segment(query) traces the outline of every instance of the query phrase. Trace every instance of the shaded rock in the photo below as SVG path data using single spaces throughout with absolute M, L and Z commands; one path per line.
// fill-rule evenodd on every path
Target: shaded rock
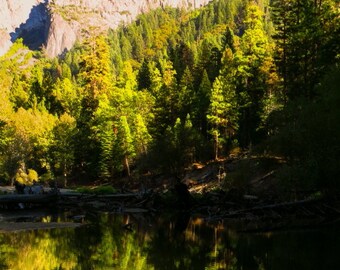
M 178 205 L 184 208 L 190 208 L 193 204 L 194 201 L 193 198 L 190 193 L 187 185 L 181 182 L 177 182 L 174 187 L 175 192 L 177 199 L 177 201 Z

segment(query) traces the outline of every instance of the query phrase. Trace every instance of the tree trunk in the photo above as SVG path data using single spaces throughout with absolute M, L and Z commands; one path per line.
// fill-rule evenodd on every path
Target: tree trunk
M 64 187 L 67 187 L 67 178 L 66 165 L 66 161 L 64 161 L 63 175 L 64 181 Z
M 126 155 L 124 160 L 126 168 L 127 172 L 129 178 L 130 176 L 130 170 L 128 158 Z
M 215 156 L 215 160 L 218 160 L 218 135 L 215 135 L 214 142 L 214 147 L 215 149 L 214 148 Z

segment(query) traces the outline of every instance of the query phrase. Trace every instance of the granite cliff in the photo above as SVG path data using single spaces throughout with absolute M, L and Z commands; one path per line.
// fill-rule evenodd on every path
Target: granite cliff
M 192 9 L 200 7 L 208 3 L 211 0 L 24 0 L 0 0 L 0 55 L 4 54 L 15 40 L 20 37 L 24 39 L 24 43 L 31 49 L 37 49 L 44 47 L 48 56 L 53 57 L 59 55 L 64 51 L 70 49 L 74 44 L 76 40 L 81 38 L 90 29 L 96 28 L 96 32 L 101 31 L 105 31 L 110 28 L 115 28 L 122 22 L 128 23 L 135 19 L 137 15 L 144 13 L 156 8 L 168 6 Z

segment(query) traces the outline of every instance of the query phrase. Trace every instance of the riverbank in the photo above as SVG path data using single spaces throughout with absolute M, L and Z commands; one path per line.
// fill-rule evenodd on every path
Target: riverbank
M 340 215 L 340 200 L 336 196 L 328 197 L 320 192 L 297 192 L 288 196 L 276 174 L 286 162 L 278 157 L 261 157 L 242 154 L 244 155 L 222 160 L 208 162 L 204 164 L 195 163 L 180 174 L 156 174 L 134 175 L 128 179 L 124 178 L 103 184 L 99 186 L 75 187 L 71 189 L 60 188 L 58 194 L 58 199 L 49 202 L 49 208 L 72 212 L 71 216 L 83 216 L 100 212 L 130 214 L 150 214 L 177 211 L 200 217 L 211 222 L 226 220 L 254 224 L 244 230 L 262 230 L 291 227 L 297 224 L 304 225 L 322 224 L 338 219 Z M 4 200 L 11 197 L 7 195 L 15 193 L 14 187 L 0 187 Z M 22 208 L 32 208 L 40 204 L 27 204 Z M 48 195 L 51 189 L 45 186 L 44 190 Z M 40 206 L 46 207 L 45 200 Z M 19 208 L 12 204 L 9 208 Z M 23 198 L 17 195 L 18 199 Z

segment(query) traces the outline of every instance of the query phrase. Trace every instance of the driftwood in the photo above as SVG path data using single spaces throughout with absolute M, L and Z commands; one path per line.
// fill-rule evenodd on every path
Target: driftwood
M 150 211 L 149 207 L 144 207 L 147 203 L 153 200 L 151 193 L 139 193 L 141 192 L 131 193 L 133 192 L 128 193 L 110 194 L 106 195 L 94 194 L 81 193 L 69 192 L 66 193 L 62 192 L 59 196 L 60 198 L 58 202 L 58 207 L 75 208 L 81 208 L 82 210 L 86 209 L 86 211 L 105 211 L 119 213 L 145 213 Z
M 46 203 L 55 202 L 59 199 L 57 194 L 9 194 L 7 195 L 1 195 L 0 198 L 0 204 L 17 203 L 35 203 L 39 204 Z

